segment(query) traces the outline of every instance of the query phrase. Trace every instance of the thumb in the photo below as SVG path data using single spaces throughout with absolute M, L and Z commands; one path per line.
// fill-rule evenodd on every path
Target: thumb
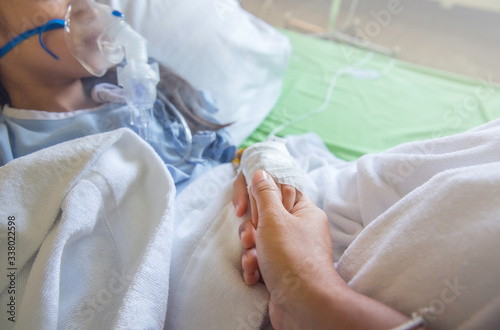
M 259 221 L 265 221 L 270 218 L 275 219 L 282 213 L 286 211 L 282 203 L 282 198 L 281 193 L 273 178 L 265 171 L 259 170 L 254 175 L 252 179 L 251 192 L 252 196 L 251 200 L 252 206 L 252 219 L 256 229 Z

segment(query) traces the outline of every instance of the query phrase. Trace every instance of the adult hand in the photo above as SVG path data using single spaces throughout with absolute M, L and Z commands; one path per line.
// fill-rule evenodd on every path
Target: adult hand
M 242 223 L 240 227 L 240 236 L 246 252 L 257 246 L 257 252 L 243 253 L 245 275 L 251 276 L 253 272 L 258 271 L 258 262 L 252 257 L 263 254 L 264 264 L 260 264 L 262 274 L 267 285 L 274 280 L 272 275 L 277 271 L 277 266 L 286 265 L 286 269 L 277 272 L 283 273 L 287 271 L 297 274 L 303 270 L 310 270 L 308 266 L 313 260 L 315 265 L 322 266 L 317 262 L 324 263 L 323 267 L 333 269 L 333 252 L 331 236 L 326 215 L 309 197 L 300 195 L 295 205 L 288 208 L 283 204 L 283 188 L 276 184 L 270 176 L 264 171 L 258 171 L 254 177 L 250 191 L 252 218 Z M 253 284 L 257 281 L 245 281 L 249 284 Z M 314 250 L 317 258 L 312 254 Z
M 289 210 L 283 205 L 280 188 L 267 173 L 260 171 L 255 174 L 250 191 L 250 196 L 252 211 L 252 219 L 244 222 L 240 227 L 240 236 L 245 247 L 242 256 L 242 262 L 245 282 L 250 285 L 256 283 L 261 275 L 272 297 L 270 304 L 271 319 L 274 326 L 287 325 L 286 316 L 295 315 L 301 315 L 306 309 L 301 309 L 300 313 L 289 313 L 291 309 L 297 309 L 296 305 L 288 302 L 308 301 L 307 296 L 309 292 L 321 291 L 324 285 L 331 285 L 336 273 L 334 267 L 332 241 L 326 214 L 314 204 L 312 200 L 305 196 L 300 196 L 295 205 Z M 338 282 L 345 285 L 343 281 Z
M 301 196 L 289 212 L 283 205 L 280 189 L 269 175 L 262 171 L 258 171 L 253 178 L 250 194 L 252 209 L 252 218 L 240 225 L 240 236 L 245 248 L 242 255 L 242 264 L 246 284 L 254 284 L 261 275 L 271 295 L 269 310 L 271 321 L 275 329 L 288 328 L 302 329 L 307 328 L 323 328 L 333 325 L 340 328 L 390 328 L 405 322 L 407 317 L 377 301 L 357 293 L 348 287 L 334 268 L 332 240 L 326 214 L 320 209 L 307 196 Z

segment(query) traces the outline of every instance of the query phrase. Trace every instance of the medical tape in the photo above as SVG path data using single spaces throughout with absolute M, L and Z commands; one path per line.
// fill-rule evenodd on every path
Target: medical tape
M 301 192 L 304 193 L 304 174 L 292 158 L 287 149 L 284 142 L 272 140 L 258 143 L 246 149 L 243 153 L 241 160 L 241 169 L 246 179 L 248 188 L 251 186 L 252 179 L 256 171 L 260 170 L 264 170 L 273 177 L 275 181 L 281 184 L 291 185 Z

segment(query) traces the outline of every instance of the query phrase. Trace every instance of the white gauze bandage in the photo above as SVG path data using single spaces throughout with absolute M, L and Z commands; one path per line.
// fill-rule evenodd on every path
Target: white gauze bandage
M 241 160 L 241 169 L 246 179 L 247 186 L 250 187 L 254 173 L 259 170 L 263 170 L 270 174 L 278 183 L 290 185 L 294 187 L 299 191 L 303 193 L 304 189 L 304 173 L 293 160 L 285 145 L 286 141 L 276 140 L 272 140 L 258 143 L 246 149 L 243 153 Z

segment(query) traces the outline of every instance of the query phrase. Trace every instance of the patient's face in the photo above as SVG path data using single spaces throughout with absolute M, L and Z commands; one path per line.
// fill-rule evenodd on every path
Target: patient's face
M 53 53 L 59 57 L 59 61 L 51 57 L 41 46 L 38 40 L 38 35 L 30 38 L 24 41 L 3 57 L 0 61 L 0 65 L 20 65 L 35 74 L 49 74 L 55 78 L 60 77 L 74 78 L 88 76 L 88 73 L 71 54 L 66 45 L 63 28 L 43 33 L 42 38 L 44 45 Z M 0 21 L 2 22 L 0 28 L 0 46 L 4 46 L 8 41 L 22 33 L 39 26 L 43 25 L 50 20 L 57 18 L 64 19 L 70 0 L 0 0 Z

